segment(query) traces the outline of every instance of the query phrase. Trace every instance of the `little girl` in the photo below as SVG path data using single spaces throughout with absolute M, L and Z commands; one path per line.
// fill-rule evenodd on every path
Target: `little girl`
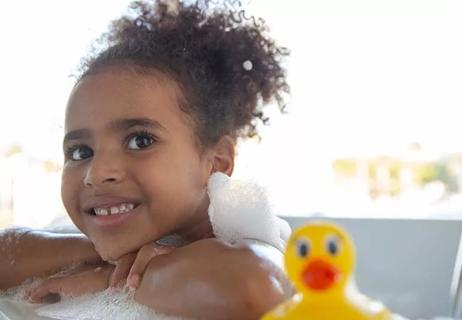
M 255 136 L 257 120 L 266 121 L 260 107 L 274 100 L 282 107 L 282 94 L 289 92 L 280 60 L 288 53 L 267 37 L 264 25 L 248 18 L 241 12 L 203 10 L 199 5 L 160 1 L 155 4 L 136 2 L 132 5 L 133 13 L 114 22 L 110 30 L 104 37 L 107 47 L 87 60 L 68 101 L 65 119 L 65 135 L 63 143 L 65 158 L 62 180 L 62 200 L 71 219 L 84 235 L 56 235 L 28 230 L 3 231 L 3 252 L 8 252 L 0 265 L 0 288 L 7 289 L 30 277 L 49 274 L 73 262 L 82 263 L 73 274 L 49 279 L 29 294 L 32 300 L 39 300 L 52 294 L 78 294 L 102 290 L 128 277 L 127 284 L 136 289 L 135 300 L 164 313 L 199 319 L 255 319 L 284 299 L 288 293 L 281 289 L 278 252 L 260 242 L 233 244 L 218 237 L 209 217 L 211 200 L 207 191 L 210 177 L 218 171 L 230 177 L 233 171 L 236 139 Z M 4 240 L 12 235 L 17 238 L 13 245 Z M 158 243 L 166 237 L 174 238 L 174 242 Z

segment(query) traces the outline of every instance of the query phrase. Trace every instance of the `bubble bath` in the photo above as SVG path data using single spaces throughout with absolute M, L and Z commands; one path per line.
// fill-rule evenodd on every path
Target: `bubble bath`
M 46 305 L 41 307 L 36 310 L 37 315 L 58 319 L 92 320 L 95 319 L 113 319 L 117 320 L 130 319 L 149 320 L 147 319 L 170 320 L 179 320 L 180 318 L 163 315 L 153 311 L 147 307 L 137 303 L 133 299 L 133 294 L 127 291 L 119 290 L 116 291 L 106 290 L 99 293 L 66 299 L 58 303 Z
M 222 174 L 215 173 L 211 178 L 208 191 L 212 202 L 209 213 L 213 229 L 217 238 L 229 243 L 236 243 L 240 240 L 250 239 L 272 245 L 282 250 L 283 244 L 291 231 L 286 223 L 275 216 L 271 209 L 268 198 L 264 190 L 252 182 L 230 179 Z M 27 291 L 40 283 L 40 279 L 34 279 L 9 291 L 2 301 L 0 296 L 0 310 L 4 311 L 6 319 L 74 319 L 78 320 L 125 319 L 145 319 L 174 320 L 180 318 L 163 315 L 135 302 L 132 294 L 125 290 L 106 290 L 95 294 L 91 294 L 70 298 L 63 298 L 59 303 L 36 305 L 29 303 L 23 299 Z M 158 243 L 166 245 L 181 246 L 186 244 L 182 238 L 177 235 L 173 234 L 157 240 Z M 60 272 L 65 274 L 72 271 L 73 265 Z M 25 311 L 28 316 L 23 316 Z M 252 211 L 256 214 L 248 214 Z M 18 313 L 20 308 L 22 313 Z
M 66 299 L 58 303 L 43 305 L 35 305 L 11 297 L 9 298 L 0 296 L 0 320 L 21 320 L 25 319 L 32 320 L 126 320 L 181 320 L 181 318 L 171 316 L 163 315 L 133 301 L 131 294 L 124 291 L 111 292 L 110 290 L 106 290 L 99 293 Z M 392 320 L 409 320 L 399 315 L 394 315 Z M 447 318 L 439 317 L 432 320 L 457 320 L 452 318 Z
M 226 242 L 234 244 L 246 240 L 259 241 L 273 246 L 282 249 L 287 238 L 290 233 L 290 228 L 286 222 L 276 217 L 269 202 L 266 192 L 253 182 L 230 179 L 223 175 L 215 174 L 211 178 L 208 191 L 211 201 L 209 215 L 216 237 Z M 125 290 L 107 290 L 97 293 L 70 298 L 64 298 L 59 302 L 51 304 L 32 304 L 24 300 L 25 292 L 39 284 L 41 279 L 32 279 L 27 281 L 22 285 L 11 289 L 0 295 L 0 320 L 15 320 L 19 319 L 38 320 L 66 320 L 71 319 L 80 320 L 131 319 L 178 320 L 179 318 L 160 314 L 134 301 L 131 293 Z M 168 245 L 181 246 L 186 244 L 182 238 L 177 235 L 170 235 L 156 241 L 161 244 Z M 13 244 L 17 242 L 17 238 L 12 237 L 7 239 L 7 244 Z M 396 315 L 393 320 L 407 320 L 406 318 Z M 452 320 L 449 318 L 437 318 L 436 320 Z M 0 244 L 0 253 L 4 253 L 4 249 Z
M 14 291 L 9 291 L 0 296 L 0 319 L 11 320 L 21 319 L 40 320 L 48 319 L 63 320 L 102 320 L 106 319 L 123 320 L 127 319 L 140 320 L 181 320 L 180 318 L 161 314 L 156 312 L 149 308 L 134 301 L 132 292 L 120 289 L 114 290 L 108 289 L 97 293 L 84 295 L 76 297 L 63 298 L 61 301 L 50 304 L 32 304 L 23 299 L 24 293 L 29 289 L 41 282 L 36 279 L 18 287 Z
M 41 282 L 41 279 L 32 279 L 19 286 L 7 291 L 0 296 L 0 320 L 17 320 L 21 319 L 36 320 L 138 320 L 186 320 L 188 319 L 161 314 L 143 305 L 139 304 L 133 300 L 133 292 L 123 288 L 112 290 L 108 289 L 97 293 L 84 295 L 77 297 L 65 298 L 59 302 L 51 304 L 32 304 L 23 299 L 24 294 L 27 290 L 36 286 Z M 409 320 L 401 316 L 394 315 L 393 320 Z M 436 318 L 433 320 L 453 320 L 449 318 Z

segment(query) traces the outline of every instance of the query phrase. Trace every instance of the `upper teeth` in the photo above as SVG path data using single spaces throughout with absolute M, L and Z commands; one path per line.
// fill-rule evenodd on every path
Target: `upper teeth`
M 110 215 L 124 213 L 128 212 L 132 210 L 133 210 L 135 205 L 132 203 L 124 203 L 117 206 L 113 206 L 109 208 L 94 208 L 94 213 L 97 215 Z

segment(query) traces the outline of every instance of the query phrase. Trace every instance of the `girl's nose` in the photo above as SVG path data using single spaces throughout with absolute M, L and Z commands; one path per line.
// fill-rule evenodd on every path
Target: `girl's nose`
M 86 171 L 84 179 L 84 185 L 88 187 L 97 186 L 102 184 L 115 183 L 119 183 L 125 179 L 125 173 L 120 157 L 109 154 L 97 154 L 95 153 L 92 158 Z

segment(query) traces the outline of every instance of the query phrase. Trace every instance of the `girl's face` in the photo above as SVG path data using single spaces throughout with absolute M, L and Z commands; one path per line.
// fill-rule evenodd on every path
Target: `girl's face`
M 84 77 L 74 89 L 69 99 L 66 113 L 64 147 L 65 163 L 62 178 L 62 197 L 64 205 L 75 225 L 90 238 L 103 259 L 114 260 L 127 253 L 136 250 L 144 244 L 174 232 L 191 238 L 202 237 L 211 230 L 207 214 L 208 200 L 206 187 L 213 165 L 206 153 L 199 154 L 193 129 L 189 121 L 178 105 L 178 88 L 175 82 L 162 75 L 141 75 L 118 68 L 110 68 L 99 73 Z

